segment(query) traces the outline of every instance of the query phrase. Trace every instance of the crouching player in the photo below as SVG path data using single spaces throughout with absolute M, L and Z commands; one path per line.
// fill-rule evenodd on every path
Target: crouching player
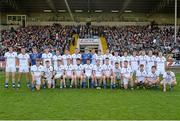
M 131 90 L 135 89 L 133 87 L 133 82 L 132 75 L 133 77 L 132 71 L 130 67 L 128 67 L 128 61 L 125 60 L 124 63 L 124 67 L 122 67 L 121 72 L 121 76 L 124 88 L 124 89 L 128 89 L 128 86 L 129 82 L 131 86 Z
M 144 66 L 142 63 L 140 66 L 140 69 L 136 71 L 136 75 L 135 84 L 137 87 L 138 89 L 139 87 L 140 86 L 144 86 L 144 84 L 146 80 L 147 74 L 144 68 Z
M 94 86 L 94 82 L 92 74 L 93 68 L 93 64 L 92 66 L 91 62 L 89 58 L 86 60 L 86 64 L 84 66 L 84 75 L 82 83 L 82 87 L 85 88 L 86 86 L 86 79 L 88 82 L 88 89 L 89 87 L 89 83 L 91 78 L 91 85 L 92 89 Z
M 96 60 L 96 65 L 94 65 L 93 70 L 93 74 L 92 81 L 93 79 L 95 83 L 95 87 L 98 89 L 101 89 L 101 87 L 100 87 L 102 83 L 102 73 L 103 69 L 101 65 L 100 66 L 101 60 L 99 59 Z
M 77 64 L 75 66 L 74 64 L 75 76 L 76 74 L 75 82 L 75 86 L 77 86 L 77 82 L 81 82 L 80 83 L 81 86 L 82 84 L 84 74 L 83 70 L 84 72 L 84 67 L 81 63 L 81 59 L 79 58 L 77 58 L 75 63 Z
M 109 59 L 110 58 L 106 58 L 105 60 L 105 64 L 102 66 L 103 70 L 103 86 L 105 90 L 106 86 L 107 80 L 110 80 L 110 88 L 113 89 L 111 88 L 115 87 L 115 81 L 113 75 L 114 75 L 113 72 L 113 66 L 110 64 Z
M 170 71 L 168 67 L 167 71 L 163 74 L 163 79 L 160 83 L 163 87 L 163 91 L 166 92 L 166 86 L 169 85 L 170 86 L 170 90 L 172 91 L 174 86 L 178 83 L 176 81 L 175 74 L 171 71 Z
M 71 58 L 67 58 L 67 65 L 65 67 L 65 74 L 63 78 L 65 78 L 67 80 L 71 80 L 70 88 L 72 88 L 73 84 L 75 83 L 76 86 L 75 78 L 76 80 L 76 74 L 75 76 L 73 65 L 71 63 Z M 66 87 L 65 85 L 64 87 Z
M 152 66 L 151 69 L 151 73 L 150 71 L 147 75 L 147 80 L 145 81 L 145 85 L 148 86 L 152 87 L 153 86 L 157 86 L 159 82 L 159 74 L 156 68 L 156 66 Z
M 44 69 L 42 65 L 40 65 L 40 61 L 42 60 L 38 59 L 36 61 L 36 65 L 33 65 L 31 68 L 32 82 L 31 88 L 33 92 L 35 87 L 37 90 L 40 90 L 41 85 L 41 81 Z
M 64 75 L 64 71 L 65 69 L 63 63 L 62 65 L 62 60 L 58 59 L 57 61 L 57 65 L 54 69 L 54 77 L 55 81 L 58 80 L 60 80 L 60 89 L 64 88 L 62 87 L 66 87 L 66 85 Z
M 115 62 L 115 66 L 113 71 L 114 73 L 114 77 L 116 83 L 117 80 L 120 87 L 121 85 L 121 88 L 123 83 L 121 81 L 121 72 L 120 63 L 119 62 Z
M 53 86 L 54 87 L 53 73 L 53 68 L 50 64 L 50 62 L 51 61 L 47 60 L 46 59 L 44 68 L 43 81 L 42 79 L 43 84 L 43 88 L 45 88 L 46 83 L 47 84 L 49 89 L 50 88 Z

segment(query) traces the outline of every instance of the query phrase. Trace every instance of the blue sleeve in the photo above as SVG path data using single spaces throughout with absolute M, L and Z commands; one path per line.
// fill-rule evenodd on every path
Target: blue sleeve
M 41 60 L 42 56 L 42 53 L 39 53 L 38 55 L 38 59 L 39 57 Z
M 85 64 L 86 62 L 86 56 L 84 52 L 82 55 L 82 64 Z

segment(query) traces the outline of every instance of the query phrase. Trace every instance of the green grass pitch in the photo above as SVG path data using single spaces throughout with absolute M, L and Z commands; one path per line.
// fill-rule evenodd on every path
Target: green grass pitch
M 153 89 L 149 90 L 133 90 L 135 91 L 127 90 L 122 90 L 118 89 L 114 90 L 106 89 L 107 90 L 85 89 L 62 89 L 64 90 L 56 89 L 43 89 L 39 92 L 32 92 L 26 88 L 25 84 L 25 80 L 23 80 L 23 85 L 20 90 L 10 88 L 5 90 L 3 86 L 4 82 L 4 73 L 0 72 L 0 119 L 19 119 L 23 120 L 28 119 L 64 119 L 81 119 L 85 120 L 87 119 L 91 120 L 96 119 L 104 120 L 106 119 L 110 120 L 127 119 L 147 119 L 151 120 L 156 119 L 168 119 L 166 120 L 175 119 L 180 119 L 180 84 L 179 86 L 180 78 L 180 74 L 176 74 L 178 84 L 173 92 L 169 92 L 164 93 L 160 90 Z

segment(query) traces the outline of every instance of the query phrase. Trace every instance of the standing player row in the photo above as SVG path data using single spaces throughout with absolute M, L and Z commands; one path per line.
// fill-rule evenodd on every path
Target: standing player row
M 130 55 L 126 52 L 125 51 L 123 56 L 119 56 L 119 54 L 118 52 L 114 52 L 114 55 L 111 54 L 107 48 L 105 55 L 104 53 L 103 55 L 99 49 L 97 55 L 94 50 L 90 53 L 88 51 L 82 54 L 80 54 L 78 49 L 75 49 L 75 53 L 71 55 L 70 55 L 68 50 L 65 50 L 64 54 L 62 56 L 58 50 L 56 52 L 54 56 L 52 53 L 50 53 L 48 48 L 45 49 L 43 54 L 40 57 L 40 54 L 38 54 L 36 49 L 33 49 L 33 53 L 31 54 L 26 53 L 24 47 L 23 49 L 22 47 L 21 52 L 18 56 L 16 52 L 6 52 L 5 54 L 5 58 L 13 58 L 9 60 L 6 65 L 16 65 L 16 59 L 20 60 L 19 61 L 19 66 L 26 67 L 28 67 L 31 63 L 31 65 L 35 65 L 35 61 L 37 58 L 41 58 L 44 65 L 47 60 L 51 63 L 49 64 L 54 66 L 52 67 L 56 67 L 57 65 L 57 61 L 58 59 L 62 60 L 63 64 L 66 65 L 67 63 L 67 59 L 71 59 L 72 64 L 75 65 L 76 63 L 76 59 L 79 58 L 82 60 L 82 64 L 85 64 L 88 57 L 93 65 L 94 64 L 95 64 L 97 59 L 99 59 L 101 65 L 104 64 L 106 58 L 109 58 L 110 64 L 114 66 L 115 62 L 119 62 L 121 67 L 123 66 L 124 62 L 124 61 L 128 61 L 128 66 L 134 71 L 138 70 L 140 64 L 143 64 L 146 70 L 149 71 L 150 71 L 152 66 L 157 66 L 157 68 L 160 74 L 163 74 L 165 70 L 166 64 L 166 58 L 161 54 L 163 53 L 159 52 L 158 56 L 153 55 L 152 51 L 149 51 L 147 56 L 145 52 L 146 51 L 140 51 L 142 52 L 138 53 L 135 51 Z M 25 71 L 28 69 L 24 69 Z M 6 70 L 9 71 L 9 69 Z M 14 57 L 14 61 L 13 59 Z

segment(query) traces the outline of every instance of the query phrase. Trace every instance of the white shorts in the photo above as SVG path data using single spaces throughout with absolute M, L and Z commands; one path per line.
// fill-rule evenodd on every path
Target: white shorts
M 66 76 L 71 77 L 72 77 L 72 74 L 74 73 L 66 73 Z
M 41 85 L 41 78 L 39 77 L 35 77 L 35 81 L 36 85 Z
M 163 80 L 159 83 L 162 84 L 172 84 L 174 82 L 172 81 Z
M 53 83 L 52 82 L 52 78 L 46 78 L 46 82 L 49 84 Z
M 102 74 L 96 74 L 96 76 L 95 74 L 96 78 L 101 78 L 102 76 Z
M 16 72 L 16 66 L 7 66 L 5 70 L 7 72 Z
M 105 73 L 105 74 L 106 77 L 110 77 L 111 75 L 111 73 Z
M 21 72 L 28 73 L 29 71 L 29 67 L 27 66 L 20 66 L 19 68 L 19 72 Z
M 92 77 L 91 76 L 91 74 L 85 73 L 85 76 L 88 78 Z
M 130 79 L 124 78 L 123 80 L 123 84 L 126 85 L 128 84 L 129 80 Z
M 76 73 L 76 76 L 79 77 L 81 76 L 81 73 Z
M 62 74 L 56 74 L 55 77 L 55 79 L 61 78 L 62 76 Z

